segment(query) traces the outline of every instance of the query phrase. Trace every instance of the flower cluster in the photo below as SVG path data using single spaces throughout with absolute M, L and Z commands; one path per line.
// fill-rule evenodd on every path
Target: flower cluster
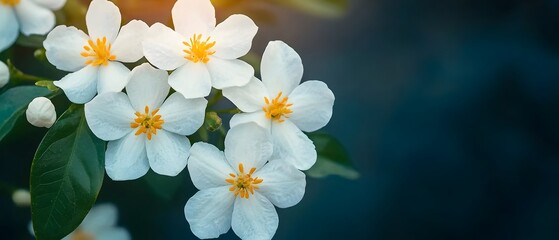
M 118 7 L 108 0 L 92 0 L 86 16 L 87 34 L 73 27 L 59 26 L 50 32 L 44 42 L 47 60 L 59 69 L 70 73 L 53 84 L 63 90 L 70 101 L 85 105 L 85 114 L 88 126 L 97 137 L 108 142 L 105 157 L 105 170 L 112 180 L 132 180 L 142 177 L 151 169 L 160 175 L 175 176 L 187 167 L 192 181 L 199 190 L 185 205 L 184 212 L 193 233 L 200 238 L 215 238 L 231 229 L 242 239 L 271 239 L 280 223 L 275 207 L 284 208 L 294 206 L 303 198 L 306 182 L 304 172 L 315 164 L 317 155 L 314 145 L 304 132 L 313 132 L 325 126 L 330 120 L 335 97 L 331 90 L 322 81 L 308 81 L 301 83 L 303 68 L 301 57 L 289 46 L 282 41 L 271 41 L 266 48 L 261 61 L 261 80 L 255 77 L 253 67 L 239 58 L 249 53 L 258 28 L 248 16 L 233 15 L 216 25 L 215 10 L 209 0 L 178 0 L 172 9 L 173 29 L 159 23 L 149 26 L 140 20 L 134 20 L 121 27 L 121 17 Z M 203 124 L 208 101 L 204 98 L 210 94 L 212 87 L 219 90 L 242 111 L 231 118 L 229 131 L 225 137 L 224 152 L 209 143 L 198 142 L 191 146 L 188 136 L 194 134 Z M 122 63 L 135 63 L 144 57 L 149 63 L 141 64 L 130 70 Z

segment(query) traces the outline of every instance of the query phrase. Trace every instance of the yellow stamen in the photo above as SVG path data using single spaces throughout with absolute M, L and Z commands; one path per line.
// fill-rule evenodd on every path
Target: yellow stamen
M 161 129 L 165 121 L 161 119 L 161 115 L 157 115 L 159 109 L 155 110 L 150 113 L 148 105 L 145 108 L 145 113 L 136 112 L 135 114 L 137 117 L 134 121 L 130 123 L 130 127 L 134 129 L 138 128 L 135 134 L 137 136 L 144 133 L 146 134 L 148 140 L 151 140 L 152 136 L 157 134 L 157 129 Z
M 254 190 L 260 187 L 255 185 L 262 183 L 264 180 L 257 177 L 253 179 L 252 175 L 256 170 L 256 168 L 251 168 L 249 173 L 245 173 L 243 164 L 242 163 L 238 165 L 239 172 L 238 176 L 233 173 L 229 174 L 232 178 L 225 179 L 226 182 L 232 185 L 229 189 L 236 196 L 240 196 L 240 198 L 244 198 L 248 199 L 250 194 L 254 194 Z
M 20 2 L 20 0 L 0 0 L 0 4 L 8 6 L 13 7 L 19 4 Z
M 183 43 L 187 48 L 183 52 L 187 54 L 184 58 L 191 61 L 195 63 L 201 62 L 206 63 L 211 59 L 208 58 L 216 52 L 210 49 L 217 43 L 214 41 L 210 43 L 210 36 L 204 41 L 202 41 L 202 34 L 195 35 L 190 38 L 190 42 L 183 41 Z
M 71 240 L 94 240 L 95 238 L 94 236 L 89 233 L 86 232 L 80 229 L 77 229 L 72 235 L 72 236 Z
M 264 101 L 266 105 L 261 109 L 264 111 L 265 115 L 268 119 L 271 119 L 278 122 L 284 122 L 284 118 L 283 120 L 282 117 L 286 118 L 290 117 L 287 115 L 292 113 L 292 110 L 290 110 L 290 107 L 294 104 L 288 103 L 288 98 L 289 97 L 285 96 L 282 98 L 282 92 L 279 92 L 276 98 L 272 99 L 271 101 L 266 97 L 264 97 Z
M 105 36 L 102 39 L 98 38 L 95 43 L 92 39 L 88 40 L 88 45 L 84 45 L 83 49 L 86 51 L 81 52 L 81 57 L 82 56 L 89 60 L 84 63 L 87 65 L 97 66 L 101 65 L 106 66 L 109 61 L 114 61 L 116 58 L 116 56 L 111 54 L 111 44 L 107 44 L 107 40 Z

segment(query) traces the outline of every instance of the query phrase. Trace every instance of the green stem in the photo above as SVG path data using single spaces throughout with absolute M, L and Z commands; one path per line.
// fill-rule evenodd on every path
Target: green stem
M 53 81 L 48 79 L 47 79 L 31 75 L 27 74 L 24 73 L 18 70 L 17 71 L 12 77 L 12 79 L 18 81 L 18 82 L 25 81 L 37 82 L 40 81 Z

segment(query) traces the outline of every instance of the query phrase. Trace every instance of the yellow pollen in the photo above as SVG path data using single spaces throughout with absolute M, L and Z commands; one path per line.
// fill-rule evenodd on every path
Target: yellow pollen
M 0 0 L 0 4 L 13 7 L 14 6 L 18 5 L 20 2 L 20 0 Z
M 92 235 L 80 229 L 77 229 L 72 236 L 71 240 L 95 240 L 95 237 Z
M 229 189 L 236 196 L 240 196 L 240 198 L 244 198 L 248 199 L 250 194 L 254 194 L 254 190 L 260 187 L 255 185 L 262 183 L 264 180 L 257 177 L 253 179 L 252 175 L 256 170 L 256 168 L 251 168 L 249 172 L 245 174 L 243 165 L 242 163 L 238 165 L 239 170 L 239 174 L 237 175 L 233 173 L 229 173 L 230 178 L 224 180 L 232 185 Z
M 157 115 L 159 108 L 150 113 L 148 105 L 145 108 L 145 113 L 136 112 L 135 114 L 137 117 L 132 123 L 131 121 L 130 127 L 134 129 L 138 128 L 135 134 L 137 136 L 143 133 L 147 134 L 147 139 L 151 141 L 152 135 L 156 134 L 158 129 L 161 129 L 165 121 L 161 119 L 161 115 Z
M 190 42 L 183 41 L 183 43 L 187 48 L 183 52 L 187 54 L 184 58 L 191 61 L 195 63 L 201 62 L 206 63 L 211 59 L 208 58 L 216 52 L 210 49 L 217 43 L 214 41 L 210 43 L 210 36 L 204 41 L 202 41 L 202 34 L 195 35 L 190 38 Z
M 111 44 L 107 44 L 107 40 L 105 36 L 101 39 L 99 38 L 94 42 L 92 39 L 88 40 L 88 45 L 83 45 L 84 52 L 81 52 L 81 56 L 82 56 L 89 60 L 84 63 L 87 65 L 97 66 L 101 65 L 106 66 L 108 63 L 108 61 L 114 61 L 116 58 L 116 56 L 111 54 Z
M 288 97 L 286 96 L 285 95 L 282 99 L 282 92 L 281 93 L 280 91 L 276 97 L 270 101 L 267 97 L 263 97 L 266 105 L 261 109 L 264 111 L 265 115 L 268 119 L 271 119 L 281 123 L 282 122 L 284 122 L 284 118 L 283 120 L 282 117 L 286 118 L 290 117 L 287 115 L 292 113 L 292 110 L 288 109 L 294 104 L 288 103 Z

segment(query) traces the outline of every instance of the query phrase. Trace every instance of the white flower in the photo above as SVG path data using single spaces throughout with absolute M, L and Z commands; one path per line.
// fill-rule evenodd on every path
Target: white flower
M 313 143 L 302 131 L 313 132 L 325 126 L 330 120 L 335 97 L 326 84 L 320 81 L 307 81 L 299 85 L 303 74 L 303 65 L 300 57 L 291 47 L 280 41 L 274 41 L 269 43 L 263 55 L 261 66 L 262 82 L 254 77 L 246 86 L 227 88 L 223 90 L 223 95 L 233 102 L 243 113 L 234 115 L 230 122 L 231 127 L 247 122 L 255 122 L 271 131 L 274 144 L 274 155 L 289 161 L 298 169 L 307 170 L 316 162 L 317 155 Z
M 169 83 L 172 88 L 187 98 L 195 98 L 208 96 L 212 86 L 218 89 L 235 86 L 244 86 L 254 74 L 254 69 L 248 64 L 238 59 L 249 51 L 258 28 L 250 18 L 244 15 L 232 15 L 223 22 L 216 26 L 215 11 L 210 0 L 178 0 L 172 10 L 172 14 L 175 31 L 159 23 L 154 24 L 150 29 L 147 37 L 143 44 L 144 53 L 149 62 L 160 69 L 169 70 L 176 70 L 169 76 Z
M 4 63 L 0 61 L 0 88 L 4 87 L 9 81 L 10 77 L 10 73 L 8 67 Z
M 179 93 L 174 93 L 165 100 L 170 90 L 167 80 L 168 76 L 166 71 L 155 69 L 147 63 L 145 63 L 132 70 L 126 90 L 127 94 L 120 92 L 109 92 L 101 94 L 85 105 L 85 114 L 87 122 L 93 133 L 102 140 L 109 141 L 106 152 L 105 166 L 108 176 L 114 180 L 129 180 L 136 179 L 146 174 L 150 167 L 157 173 L 170 176 L 175 176 L 183 170 L 186 165 L 189 154 L 190 144 L 189 139 L 183 135 L 192 135 L 203 123 L 207 102 L 204 98 L 186 99 Z
M 66 2 L 66 0 L 0 0 L 0 52 L 11 46 L 16 40 L 20 31 L 25 35 L 28 36 L 32 34 L 43 35 L 49 32 L 55 26 L 55 16 L 52 10 L 59 10 Z
M 56 120 L 56 113 L 55 108 L 51 101 L 47 98 L 43 97 L 38 97 L 33 99 L 29 105 L 26 111 L 26 117 L 28 122 L 34 126 L 39 127 L 44 127 L 49 128 L 53 125 Z
M 24 189 L 18 189 L 12 193 L 12 199 L 15 204 L 20 207 L 26 207 L 30 206 L 31 200 L 30 192 L 28 190 Z
M 192 231 L 198 238 L 215 238 L 228 231 L 230 227 L 241 239 L 271 239 L 277 230 L 279 219 L 274 206 L 284 208 L 296 205 L 303 197 L 306 183 L 304 174 L 292 166 L 281 161 L 271 161 L 266 163 L 272 155 L 273 147 L 268 131 L 253 123 L 247 123 L 232 128 L 228 133 L 225 140 L 225 152 L 219 151 L 215 146 L 200 142 L 193 145 L 189 160 L 188 169 L 193 183 L 200 191 L 188 200 L 184 209 L 186 218 L 190 225 Z
M 124 228 L 116 226 L 118 218 L 118 211 L 115 205 L 106 203 L 104 204 L 99 204 L 93 207 L 84 219 L 78 228 L 61 240 L 94 240 L 92 239 L 101 240 L 127 240 L 131 239 L 129 232 Z M 34 236 L 34 233 L 32 223 L 29 223 L 29 232 Z
M 112 2 L 105 0 L 92 0 L 86 15 L 86 22 L 89 36 L 74 27 L 58 26 L 49 33 L 44 43 L 47 60 L 61 70 L 71 72 L 59 81 L 54 81 L 55 85 L 63 89 L 69 100 L 75 103 L 85 103 L 91 100 L 96 93 L 113 92 L 119 92 L 124 88 L 129 70 L 120 62 L 135 62 L 142 58 L 141 42 L 149 28 L 144 22 L 136 20 L 131 21 L 120 29 L 121 17 L 119 10 Z

